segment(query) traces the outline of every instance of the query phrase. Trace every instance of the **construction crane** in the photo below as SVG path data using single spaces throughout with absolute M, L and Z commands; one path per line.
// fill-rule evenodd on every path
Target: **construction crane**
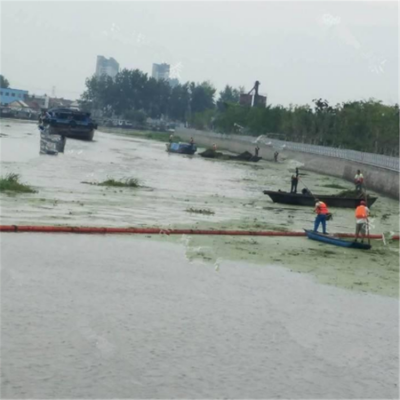
M 258 104 L 258 97 L 259 99 L 258 89 L 260 85 L 260 82 L 257 80 L 255 83 L 253 88 L 249 91 L 248 95 L 251 95 L 253 92 L 254 90 L 254 96 L 252 96 L 252 100 L 251 107 L 253 107 Z
M 240 104 L 242 105 L 246 105 L 251 107 L 258 106 L 266 106 L 266 97 L 264 96 L 259 95 L 259 90 L 260 82 L 257 80 L 255 83 L 253 88 L 246 94 L 242 94 L 240 97 Z

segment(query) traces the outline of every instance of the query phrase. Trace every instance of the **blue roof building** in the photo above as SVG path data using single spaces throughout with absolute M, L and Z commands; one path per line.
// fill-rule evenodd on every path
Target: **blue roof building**
M 28 91 L 24 90 L 15 89 L 9 88 L 0 88 L 0 105 L 6 105 L 15 101 L 19 100 L 23 101 L 28 93 Z

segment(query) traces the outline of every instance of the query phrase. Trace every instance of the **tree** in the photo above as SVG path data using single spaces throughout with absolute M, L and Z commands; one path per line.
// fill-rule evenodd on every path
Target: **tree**
M 183 85 L 179 84 L 172 88 L 171 94 L 168 111 L 168 115 L 175 120 L 186 121 L 187 117 L 188 110 L 190 102 L 190 97 L 189 84 L 187 83 Z
M 228 85 L 226 85 L 224 89 L 224 90 L 219 93 L 220 97 L 219 96 L 218 102 L 227 103 L 237 103 L 239 102 L 240 94 L 240 89 L 236 89 Z
M 131 122 L 134 122 L 140 125 L 143 125 L 145 122 L 147 117 L 146 113 L 142 111 L 132 110 L 130 111 L 126 111 L 124 114 L 124 118 Z
M 205 81 L 205 82 L 196 85 L 193 81 L 190 85 L 191 101 L 190 105 L 192 113 L 202 112 L 209 109 L 214 109 L 215 106 L 214 101 L 214 97 L 216 90 L 211 83 Z
M 3 88 L 9 88 L 9 84 L 10 85 L 8 80 L 2 75 L 0 75 L 0 87 Z
M 118 96 L 113 79 L 110 77 L 105 75 L 99 76 L 101 77 L 93 76 L 86 80 L 86 91 L 82 94 L 81 99 L 83 104 L 86 109 L 89 104 L 92 110 L 100 110 L 107 116 L 111 116 L 115 109 Z
M 173 88 L 168 81 L 151 79 L 140 70 L 122 70 L 114 79 L 104 75 L 100 77 L 94 76 L 86 80 L 86 89 L 81 98 L 80 104 L 86 110 L 100 110 L 106 116 L 120 116 L 142 124 L 146 116 L 157 118 L 164 116 L 181 121 L 188 121 L 198 129 L 214 128 L 226 133 L 236 132 L 238 125 L 245 128 L 239 131 L 254 135 L 273 133 L 283 134 L 287 140 L 333 146 L 392 155 L 399 155 L 399 105 L 387 106 L 376 100 L 346 102 L 331 107 L 326 99 L 313 99 L 313 107 L 302 105 L 255 107 L 244 107 L 238 104 L 237 100 L 244 88 L 235 89 L 228 85 L 219 94 L 218 108 L 214 101 L 216 90 L 210 82 L 177 84 Z M 8 86 L 8 81 L 1 75 L 1 83 Z
M 325 145 L 390 155 L 398 155 L 399 149 L 399 110 L 398 105 L 388 106 L 374 100 L 349 102 L 330 106 L 326 100 L 319 99 L 315 101 L 313 110 L 309 105 L 299 106 L 291 105 L 287 108 L 280 106 L 261 108 L 255 107 L 251 108 L 233 104 L 219 110 L 215 122 L 217 129 L 226 133 L 235 133 L 235 123 L 243 126 L 253 135 L 273 133 L 284 134 L 287 140 Z

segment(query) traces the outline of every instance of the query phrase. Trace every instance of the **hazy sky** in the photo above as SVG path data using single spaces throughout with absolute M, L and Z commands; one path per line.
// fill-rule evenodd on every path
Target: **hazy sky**
M 40 1 L 21 2 L 13 0 L 1 3 L 1 71 L 15 88 L 26 89 L 33 93 L 51 95 L 54 85 L 56 95 L 77 99 L 84 89 L 84 80 L 95 72 L 96 55 L 113 56 L 120 64 L 121 68 L 137 68 L 151 74 L 152 62 L 167 62 L 181 81 L 212 81 L 219 91 L 228 83 L 235 86 L 243 85 L 249 91 L 256 80 L 261 82 L 260 92 L 268 95 L 268 103 L 284 105 L 310 103 L 313 98 L 322 97 L 333 103 L 374 97 L 388 103 L 398 102 L 398 6 L 396 2 L 283 1 L 247 2 L 156 2 Z

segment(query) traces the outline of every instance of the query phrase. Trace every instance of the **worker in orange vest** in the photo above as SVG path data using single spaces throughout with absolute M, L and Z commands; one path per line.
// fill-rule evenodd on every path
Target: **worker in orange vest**
M 317 232 L 320 224 L 322 224 L 323 232 L 323 234 L 327 234 L 326 229 L 326 225 L 327 215 L 329 211 L 326 204 L 323 202 L 317 199 L 315 199 L 316 203 L 315 204 L 315 208 L 314 210 L 317 214 L 314 225 L 314 232 Z
M 368 222 L 369 210 L 367 206 L 365 201 L 361 201 L 359 206 L 357 207 L 355 211 L 356 225 L 356 231 L 355 236 L 356 234 L 355 242 L 358 238 L 360 234 L 360 232 L 362 236 L 361 241 L 362 244 L 364 239 Z

